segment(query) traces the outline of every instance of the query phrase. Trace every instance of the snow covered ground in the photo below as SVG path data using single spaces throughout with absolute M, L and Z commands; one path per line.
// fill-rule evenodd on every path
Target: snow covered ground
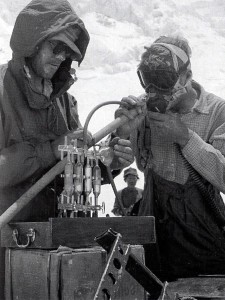
M 192 0 L 121 0 L 70 0 L 71 4 L 85 23 L 91 37 L 90 44 L 85 59 L 80 68 L 77 68 L 77 75 L 79 79 L 69 91 L 78 99 L 80 116 L 83 123 L 91 109 L 103 101 L 118 100 L 129 94 L 138 95 L 143 92 L 136 74 L 136 67 L 144 46 L 152 43 L 159 35 L 180 34 L 187 38 L 192 49 L 192 67 L 195 80 L 199 81 L 207 90 L 225 98 L 225 0 L 206 0 L 202 1 Z M 18 12 L 30 1 L 26 0 L 16 0 L 10 1 L 0 0 L 0 64 L 5 62 L 11 58 L 11 50 L 9 46 L 9 41 L 13 25 Z M 116 106 L 112 105 L 102 108 L 94 115 L 89 128 L 93 134 L 113 120 Z M 100 199 L 106 201 L 106 213 L 110 213 L 114 199 L 112 188 L 108 185 L 103 187 Z M 122 174 L 115 179 L 117 189 L 125 187 Z M 143 176 L 140 172 L 140 179 L 137 187 L 143 187 Z

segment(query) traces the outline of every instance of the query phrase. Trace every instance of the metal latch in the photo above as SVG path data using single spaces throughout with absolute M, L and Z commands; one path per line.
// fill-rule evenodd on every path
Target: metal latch
M 35 230 L 32 228 L 31 227 L 28 231 L 27 235 L 26 233 L 27 241 L 25 244 L 20 244 L 19 242 L 20 238 L 19 237 L 19 233 L 17 229 L 14 229 L 12 233 L 12 237 L 17 246 L 17 247 L 22 248 L 27 248 L 30 244 L 34 242 L 35 240 L 36 235 L 35 234 Z

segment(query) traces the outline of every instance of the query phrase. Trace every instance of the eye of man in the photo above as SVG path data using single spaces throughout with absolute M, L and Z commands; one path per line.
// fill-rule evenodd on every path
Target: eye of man
M 61 41 L 54 40 L 50 40 L 49 43 L 51 47 L 52 51 L 55 55 L 62 53 L 60 52 L 65 52 L 67 58 L 68 57 L 72 59 L 72 60 L 76 60 L 76 55 L 69 46 L 64 43 Z

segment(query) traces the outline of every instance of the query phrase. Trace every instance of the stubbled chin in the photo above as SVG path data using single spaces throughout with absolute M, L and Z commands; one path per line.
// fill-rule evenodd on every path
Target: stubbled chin
M 45 71 L 45 76 L 46 74 L 45 78 L 51 79 L 54 75 L 58 69 L 59 68 L 58 66 L 48 65 L 48 66 Z

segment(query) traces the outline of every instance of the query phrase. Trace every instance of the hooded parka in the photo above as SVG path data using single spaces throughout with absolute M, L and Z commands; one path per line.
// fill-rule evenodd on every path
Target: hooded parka
M 69 27 L 78 27 L 81 31 L 76 44 L 82 55 L 79 65 L 83 59 L 89 40 L 89 36 L 82 21 L 76 14 L 68 2 L 63 0 L 33 0 L 21 11 L 16 20 L 10 42 L 13 53 L 12 59 L 7 64 L 0 66 L 0 215 L 39 179 L 45 173 L 57 162 L 51 147 L 51 142 L 68 131 L 77 129 L 80 125 L 76 100 L 66 92 L 74 81 L 70 74 L 72 61 L 67 58 L 61 65 L 52 79 L 53 92 L 47 97 L 38 90 L 26 69 L 26 59 L 35 54 L 42 42 Z M 41 221 L 46 220 L 54 214 L 54 206 L 52 186 L 48 186 L 17 215 L 13 220 L 26 221 Z M 0 249 L 0 299 L 4 299 L 3 295 L 4 257 L 3 253 Z
M 81 32 L 76 44 L 82 55 L 81 62 L 84 57 L 89 40 L 89 36 L 83 24 L 67 1 L 50 0 L 44 1 L 34 0 L 24 8 L 18 16 L 15 23 L 10 42 L 13 53 L 13 57 L 8 64 L 0 66 L 0 184 L 0 212 L 3 212 L 9 206 L 49 169 L 57 162 L 51 148 L 51 142 L 69 130 L 78 128 L 80 124 L 78 116 L 76 100 L 66 92 L 74 82 L 70 73 L 72 60 L 67 59 L 63 62 L 52 79 L 53 91 L 50 97 L 46 96 L 38 90 L 27 72 L 25 68 L 27 58 L 35 54 L 40 44 L 47 39 L 71 26 L 79 26 Z M 19 220 L 26 218 L 32 219 L 37 218 L 38 212 L 33 201 L 31 205 L 34 211 L 31 215 L 30 209 L 26 208 L 27 214 L 24 211 L 15 218 Z M 40 203 L 38 199 L 38 208 L 42 209 Z M 40 218 L 43 219 L 43 214 L 46 210 L 40 214 Z

